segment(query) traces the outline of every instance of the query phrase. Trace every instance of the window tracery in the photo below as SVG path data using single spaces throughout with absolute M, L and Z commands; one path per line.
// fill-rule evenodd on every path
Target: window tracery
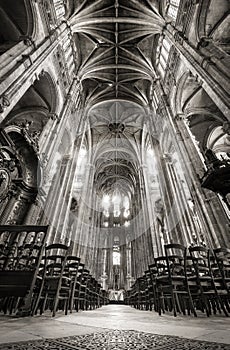
M 180 4 L 180 0 L 170 0 L 168 5 L 167 14 L 169 16 L 175 21 L 177 17 L 178 9 Z
M 157 50 L 157 67 L 162 78 L 164 78 L 166 70 L 169 54 L 171 46 L 170 42 L 165 38 L 163 38 L 162 42 L 160 39 L 159 44 Z

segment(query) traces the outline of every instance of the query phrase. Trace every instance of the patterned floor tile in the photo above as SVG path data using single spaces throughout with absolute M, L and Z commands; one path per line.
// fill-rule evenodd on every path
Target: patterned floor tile
M 96 333 L 78 336 L 74 336 L 55 339 L 50 339 L 35 341 L 5 344 L 0 344 L 0 350 L 74 350 L 72 349 L 79 350 L 230 350 L 230 345 L 214 343 L 203 341 L 185 339 L 178 337 L 151 334 L 142 332 L 134 331 L 109 330 L 101 333 Z

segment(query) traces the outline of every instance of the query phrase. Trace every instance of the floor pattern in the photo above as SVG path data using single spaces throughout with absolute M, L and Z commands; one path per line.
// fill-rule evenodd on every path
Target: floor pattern
M 208 350 L 230 350 L 230 345 L 214 343 L 203 341 L 185 339 L 178 337 L 162 335 L 158 335 L 135 331 L 110 330 L 100 333 L 94 333 L 85 335 L 43 340 L 22 342 L 18 343 L 0 344 L 0 350 L 74 350 L 132 350 Z

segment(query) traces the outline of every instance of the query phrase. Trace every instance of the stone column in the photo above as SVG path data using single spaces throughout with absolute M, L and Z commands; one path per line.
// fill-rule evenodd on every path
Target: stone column
M 195 145 L 190 132 L 183 115 L 176 118 L 175 122 L 180 140 L 181 153 L 186 173 L 191 182 L 191 194 L 194 201 L 195 207 L 202 223 L 203 232 L 207 239 L 207 242 L 212 246 L 229 245 L 229 240 L 228 236 L 229 228 L 229 220 L 225 211 L 217 195 L 210 191 L 201 188 L 201 184 L 199 179 L 203 174 L 205 170 L 205 167 Z
M 170 24 L 167 24 L 164 30 L 166 36 L 172 43 L 181 55 L 186 62 L 187 69 L 188 67 L 194 75 L 199 77 L 201 85 L 207 93 L 226 117 L 230 121 L 230 112 L 229 114 L 230 105 L 228 93 L 230 89 L 230 85 L 227 76 L 226 72 L 221 72 L 218 66 L 215 62 L 219 60 L 216 54 L 210 53 L 207 58 L 207 49 L 202 51 L 191 46 L 189 42 L 182 37 L 180 32 Z M 207 45 L 210 45 L 209 41 Z

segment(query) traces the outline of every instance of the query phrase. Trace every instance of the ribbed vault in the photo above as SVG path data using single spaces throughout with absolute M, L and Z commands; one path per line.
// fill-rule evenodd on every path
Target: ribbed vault
M 145 120 L 145 113 L 144 109 L 139 107 L 132 103 L 125 101 L 112 101 L 102 103 L 93 107 L 88 114 L 88 119 L 91 128 L 92 150 L 92 162 L 95 166 L 95 184 L 97 188 L 97 192 L 102 194 L 118 190 L 119 192 L 129 196 L 134 193 L 138 180 L 138 168 L 140 164 L 140 147 L 143 127 Z
M 148 105 L 150 87 L 155 77 L 154 60 L 156 45 L 159 35 L 162 31 L 164 24 L 164 20 L 156 11 L 155 7 L 151 5 L 151 1 L 135 0 L 107 0 L 88 1 L 78 1 L 74 14 L 69 21 L 74 34 L 77 54 L 77 74 L 83 85 L 87 106 L 92 106 L 97 103 L 102 101 L 114 99 L 122 99 L 138 103 L 140 105 L 144 106 Z
M 139 180 L 139 172 L 141 161 L 143 133 L 146 123 L 146 115 L 151 97 L 152 86 L 156 78 L 155 62 L 156 52 L 159 37 L 162 32 L 165 23 L 157 8 L 155 0 L 80 0 L 75 3 L 75 10 L 69 22 L 73 35 L 76 51 L 76 75 L 82 86 L 82 101 L 85 107 L 84 115 L 90 129 L 91 156 L 90 163 L 94 165 L 94 187 L 101 198 L 106 194 L 119 193 L 133 200 L 138 201 L 136 196 Z

